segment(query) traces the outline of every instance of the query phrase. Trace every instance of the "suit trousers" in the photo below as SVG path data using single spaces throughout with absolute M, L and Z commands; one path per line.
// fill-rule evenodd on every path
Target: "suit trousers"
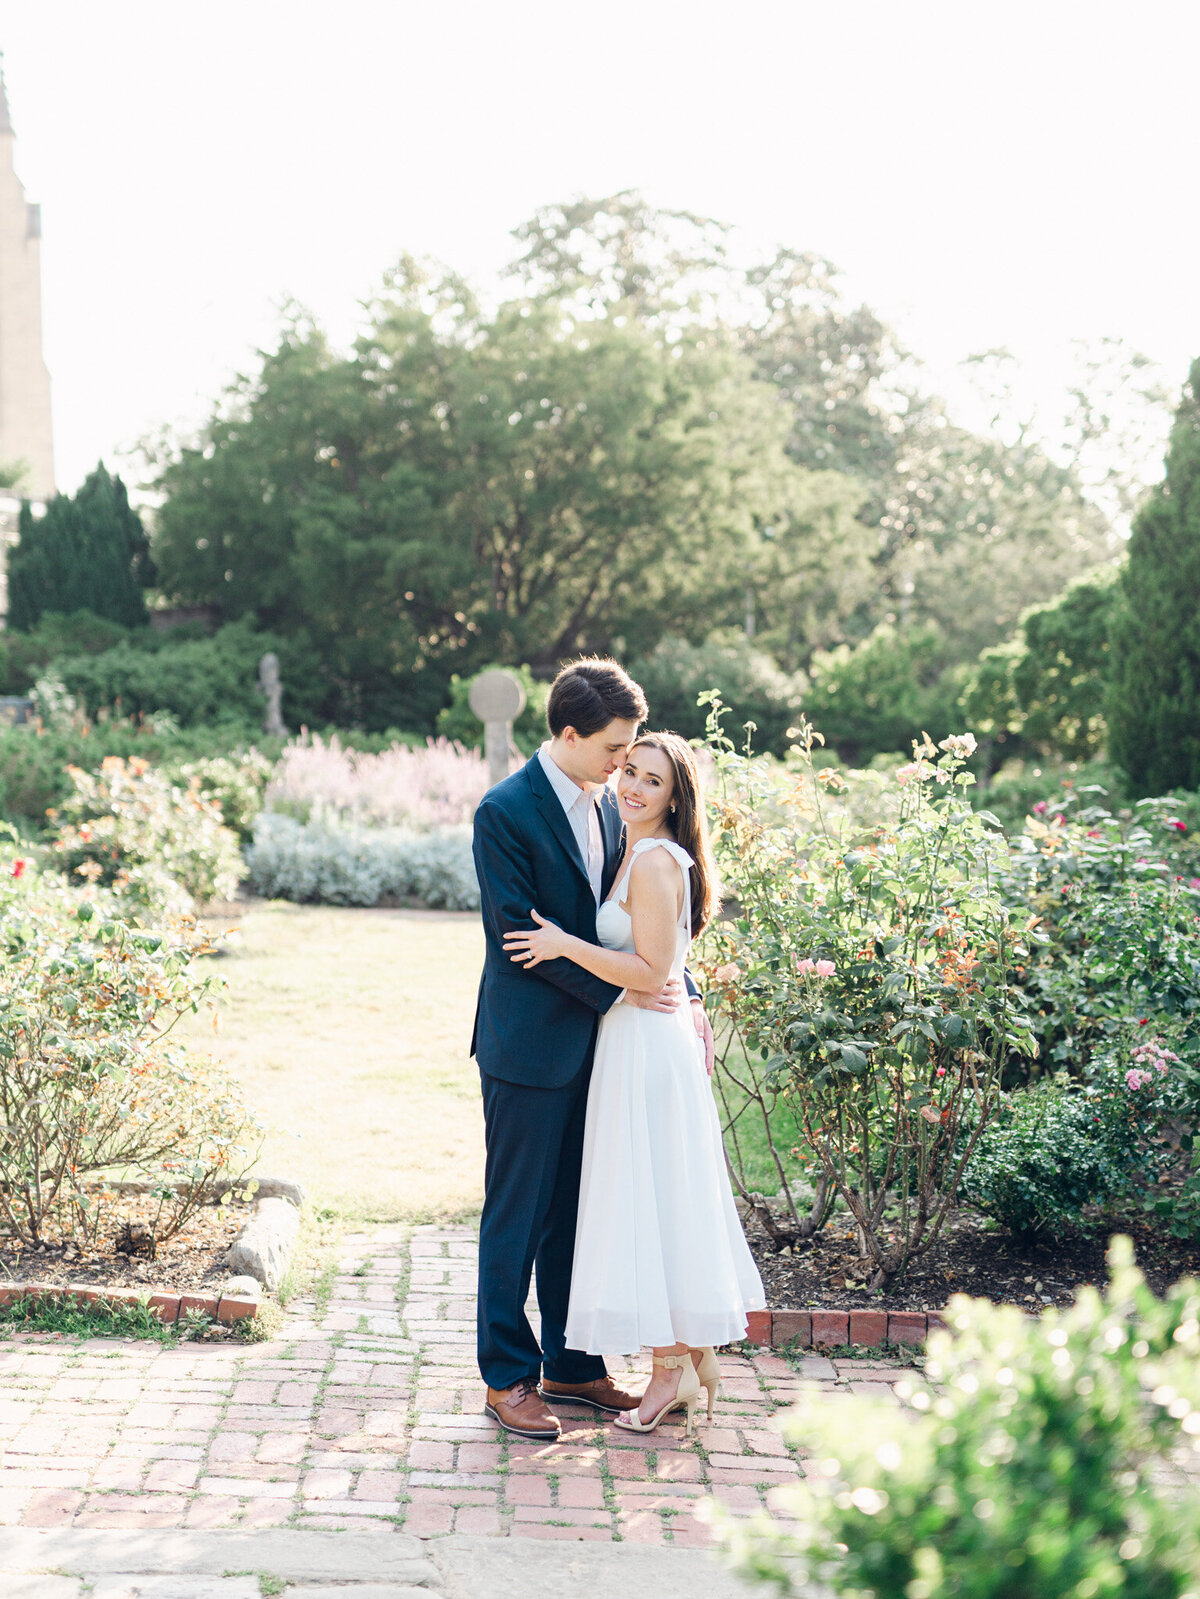
M 604 1359 L 566 1348 L 564 1333 L 570 1291 L 587 1098 L 591 1072 L 590 1062 L 566 1086 L 542 1089 L 513 1083 L 481 1073 L 486 1139 L 485 1194 L 479 1240 L 478 1359 L 483 1381 L 498 1391 L 542 1374 L 552 1381 L 581 1384 L 606 1375 Z M 542 1332 L 540 1346 L 524 1310 L 534 1267 Z

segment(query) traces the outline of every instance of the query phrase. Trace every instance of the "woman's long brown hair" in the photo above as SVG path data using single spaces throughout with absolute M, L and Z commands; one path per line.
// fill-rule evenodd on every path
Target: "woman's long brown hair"
M 634 742 L 630 750 L 642 747 L 655 748 L 664 753 L 671 764 L 673 779 L 672 801 L 675 809 L 667 813 L 666 820 L 678 843 L 691 855 L 693 862 L 690 872 L 691 890 L 692 936 L 697 938 L 719 908 L 716 868 L 709 840 L 699 776 L 693 752 L 682 736 L 671 732 L 641 734 Z

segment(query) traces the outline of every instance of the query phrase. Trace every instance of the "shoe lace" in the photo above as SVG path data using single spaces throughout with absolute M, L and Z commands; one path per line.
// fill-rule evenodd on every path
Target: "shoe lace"
M 536 1385 L 532 1380 L 525 1379 L 515 1383 L 510 1391 L 509 1403 L 514 1406 L 518 1406 L 532 1393 L 536 1392 Z

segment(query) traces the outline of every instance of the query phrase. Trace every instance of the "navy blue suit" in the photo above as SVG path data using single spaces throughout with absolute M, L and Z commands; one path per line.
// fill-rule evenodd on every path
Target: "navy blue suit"
M 506 931 L 533 928 L 531 907 L 574 935 L 596 943 L 596 901 L 567 816 L 536 755 L 526 766 L 487 792 L 474 817 L 474 855 L 481 893 L 486 949 L 472 1045 L 481 1073 L 487 1152 L 479 1258 L 478 1343 L 480 1371 L 488 1385 L 499 1390 L 540 1374 L 563 1383 L 585 1383 L 606 1374 L 603 1359 L 565 1348 L 564 1332 L 569 1296 L 588 1084 L 599 1017 L 615 1002 L 621 990 L 563 959 L 543 962 L 531 971 L 513 962 L 502 946 Z M 622 849 L 622 825 L 610 790 L 597 800 L 604 847 L 603 898 L 612 886 Z M 529 1324 L 524 1307 L 535 1264 L 541 1324 L 541 1346 Z

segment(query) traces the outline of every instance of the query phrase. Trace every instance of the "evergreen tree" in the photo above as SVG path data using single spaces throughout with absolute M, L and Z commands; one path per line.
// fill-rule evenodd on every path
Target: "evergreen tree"
M 141 626 L 148 620 L 143 590 L 154 578 L 147 536 L 119 477 L 112 477 L 101 462 L 74 497 L 59 495 L 49 504 L 44 515 L 36 519 L 28 502 L 21 507 L 17 542 L 8 557 L 9 602 L 8 625 L 19 632 L 33 628 L 45 613 L 71 614 L 83 609 L 125 626 Z
M 1165 478 L 1135 520 L 1111 633 L 1112 685 L 1109 710 L 1110 754 L 1124 769 L 1135 794 L 1161 794 L 1175 787 L 1200 788 L 1200 359 L 1193 364 L 1171 434 Z

